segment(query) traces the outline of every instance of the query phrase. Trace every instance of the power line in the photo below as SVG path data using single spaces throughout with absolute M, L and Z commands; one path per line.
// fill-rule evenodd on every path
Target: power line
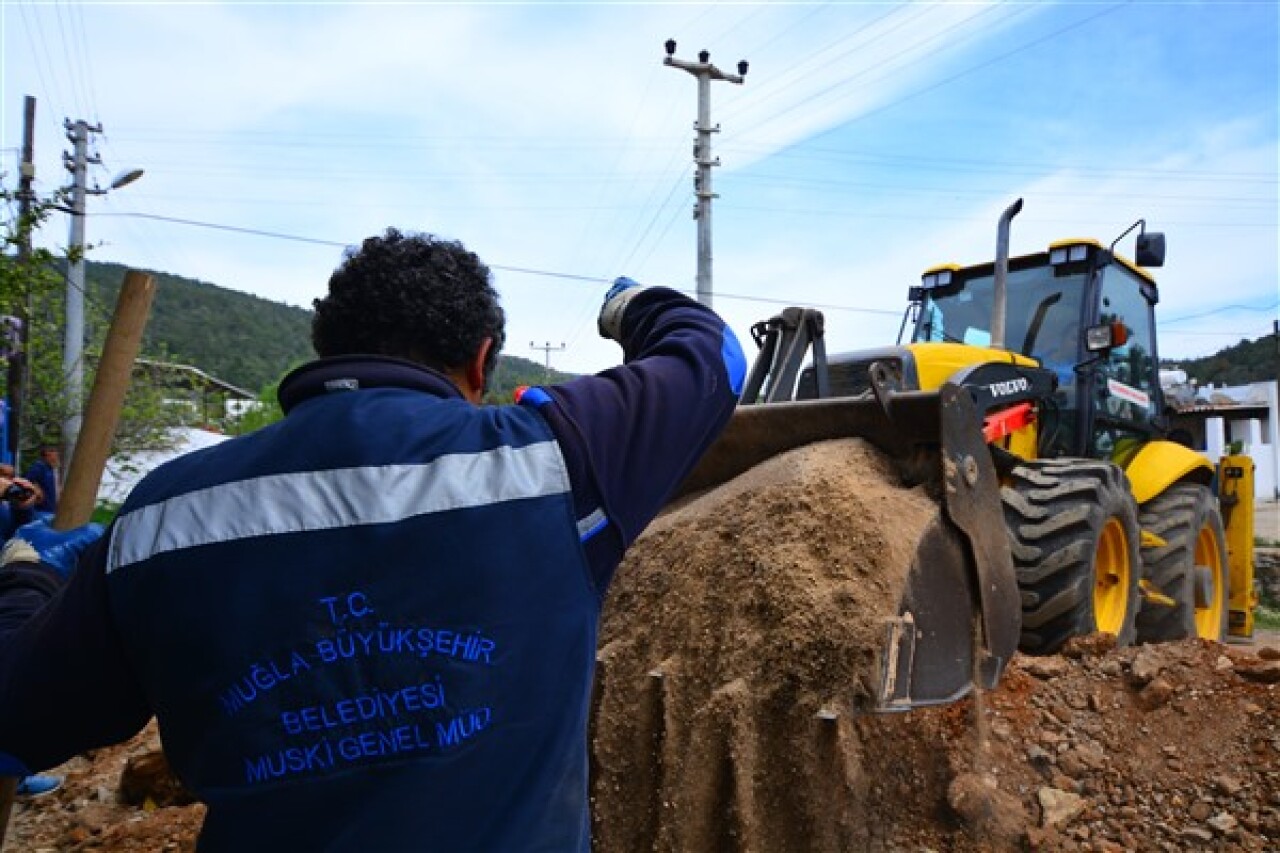
M 96 76 L 89 67 L 90 43 L 86 34 L 87 28 L 85 24 L 83 3 L 73 4 L 77 19 L 76 31 L 79 38 L 79 51 L 81 56 L 85 58 L 85 78 L 84 83 L 87 89 L 91 109 L 95 120 L 99 119 L 96 109 L 92 109 L 97 104 L 97 95 L 94 81 Z
M 63 53 L 62 61 L 68 77 L 68 85 L 72 94 L 77 113 L 81 115 L 90 115 L 87 90 L 83 85 L 85 75 L 83 69 L 83 54 L 68 43 L 69 24 L 63 17 L 63 4 L 54 0 L 53 7 L 57 30 Z
M 138 218 L 296 242 L 346 249 L 354 244 L 284 233 L 139 212 L 97 213 L 95 216 L 103 216 Z M 788 306 L 797 305 L 820 309 L 898 317 L 900 311 L 825 303 L 809 302 L 801 298 L 780 299 L 743 294 L 717 292 L 719 296 L 733 300 Z M 567 273 L 534 268 L 495 264 L 488 264 L 491 270 L 596 284 L 607 283 L 610 279 L 606 277 Z M 1233 310 L 1260 311 L 1274 310 L 1280 306 L 1279 302 L 1268 306 L 1251 306 L 1231 305 L 1194 315 L 1160 320 L 1161 326 Z M 696 294 L 696 289 L 672 287 L 681 292 L 692 295 Z
M 798 101 L 770 115 L 742 133 L 746 133 L 775 121 L 781 117 L 823 97 L 837 90 L 846 90 L 849 84 L 875 71 L 887 68 L 893 61 L 942 38 L 952 31 L 968 25 L 982 17 L 997 10 L 998 6 L 1010 0 L 1000 0 L 999 4 L 988 7 L 931 35 L 911 43 L 884 59 L 874 62 Z M 932 13 L 933 9 L 925 8 L 918 14 L 901 22 L 878 34 L 868 44 L 873 44 L 888 35 Z M 832 64 L 853 52 L 854 48 L 832 59 L 819 68 Z M 900 70 L 923 61 L 921 58 L 902 63 L 895 70 Z M 947 48 L 953 48 L 977 34 L 952 42 Z M 1012 18 L 1029 11 L 1029 6 L 1008 16 Z
M 1117 4 L 1089 16 L 1057 29 L 1045 35 L 952 74 L 932 84 L 922 87 L 884 104 L 861 113 L 850 119 L 813 134 L 806 138 L 808 142 L 837 131 L 855 122 L 864 120 L 879 113 L 886 111 L 929 92 L 1037 46 L 1062 34 L 1090 23 L 1102 17 L 1118 11 L 1125 4 Z M 750 130 L 754 130 L 771 122 L 795 108 L 798 104 L 771 116 Z M 807 103 L 812 97 L 800 103 Z
M 806 145 L 803 150 L 789 149 L 776 155 L 781 158 L 843 163 L 868 161 L 875 165 L 901 165 L 912 170 L 1021 174 L 1063 170 L 1094 175 L 1126 177 L 1181 177 L 1189 175 L 1214 180 L 1238 180 L 1271 183 L 1279 182 L 1274 170 L 1263 172 L 1247 172 L 1199 171 L 1182 168 L 1158 169 L 1151 168 L 1101 169 L 1060 161 L 1050 162 L 984 157 L 980 159 L 937 157 L 855 150 L 847 148 L 826 148 Z M 740 149 L 769 152 L 773 147 L 741 142 L 735 144 Z
M 783 29 L 770 35 L 768 39 L 746 51 L 744 55 L 760 55 L 764 53 L 765 49 L 778 42 L 805 23 L 814 16 L 822 12 L 832 4 L 828 2 L 817 3 L 809 13 L 794 20 Z M 823 52 L 826 48 L 819 51 L 819 53 Z
M 99 213 L 95 216 L 125 217 L 167 222 L 224 231 L 318 245 L 346 248 L 352 244 L 334 241 L 230 225 L 131 211 L 132 212 Z
M 1238 330 L 1222 331 L 1198 331 L 1192 332 L 1175 330 L 1167 333 L 1161 333 L 1173 337 L 1183 337 L 1187 336 L 1200 337 L 1239 337 L 1245 339 L 1254 339 L 1262 337 L 1264 338 L 1273 334 L 1271 330 L 1264 329 L 1260 331 L 1249 333 Z
M 850 189 L 867 190 L 885 190 L 896 195 L 909 194 L 968 196 L 977 198 L 1004 197 L 1004 193 L 994 193 L 990 190 L 934 184 L 913 186 L 898 183 L 822 178 L 789 177 L 781 175 L 740 173 L 729 177 L 727 181 L 757 183 L 768 186 L 825 189 L 843 192 Z M 1175 195 L 1143 192 L 1139 194 L 1123 190 L 1096 190 L 1092 188 L 1087 192 L 1078 191 L 1068 192 L 1036 191 L 1037 198 L 1057 198 L 1077 200 L 1084 198 L 1109 198 L 1121 196 L 1128 201 L 1139 200 L 1194 204 L 1198 207 L 1210 206 L 1223 208 L 1240 207 L 1263 207 L 1269 210 L 1274 210 L 1277 202 L 1275 197 L 1253 196 Z
M 1246 311 L 1251 312 L 1274 311 L 1280 308 L 1280 300 L 1270 305 L 1265 306 L 1227 305 L 1200 313 L 1162 320 L 1161 324 L 1166 325 L 1209 316 L 1230 311 Z
M 1090 178 L 1100 178 L 1108 181 L 1175 178 L 1181 181 L 1199 181 L 1269 184 L 1280 183 L 1274 174 L 1230 175 L 1184 170 L 1171 170 L 1164 172 L 1140 169 L 1085 169 L 1049 164 L 1001 169 L 995 164 L 981 169 L 948 168 L 941 165 L 904 165 L 911 175 L 921 172 L 938 172 L 960 174 L 995 174 L 1001 177 L 1018 177 L 1022 175 L 1041 175 L 1053 172 L 1063 172 Z M 756 181 L 764 183 L 802 184 L 824 187 L 870 187 L 885 190 L 927 190 L 950 193 L 959 192 L 981 192 L 943 185 L 911 186 L 902 182 L 883 183 L 826 177 L 818 178 L 794 177 L 785 173 L 759 172 L 737 173 L 730 176 L 735 181 Z M 1275 204 L 1275 189 L 1269 186 L 1263 196 L 1196 196 L 1197 200 L 1219 199 L 1229 201 L 1266 201 Z M 1151 199 L 1177 199 L 1189 196 L 1170 196 L 1150 195 Z
M 692 168 L 691 164 L 686 164 L 671 186 L 666 197 L 650 219 L 644 230 L 622 262 L 618 264 L 617 269 L 625 269 L 637 253 L 662 213 L 670 203 Z
M 911 211 L 899 214 L 842 208 L 791 207 L 775 205 L 764 206 L 725 204 L 724 208 L 729 210 L 803 216 L 838 217 L 844 219 L 877 221 L 886 220 L 921 221 L 972 221 L 973 216 L 961 214 L 948 215 L 932 212 L 928 213 Z M 1276 222 L 1238 222 L 1218 220 L 1202 221 L 1161 219 L 1161 227 L 1190 226 L 1205 228 L 1259 228 L 1276 229 L 1280 224 Z M 1060 223 L 1074 225 L 1078 223 L 1079 219 L 1056 219 L 1034 216 L 1024 220 L 1040 223 Z
M 728 119 L 750 108 L 757 108 L 763 103 L 792 89 L 796 79 L 810 76 L 852 53 L 861 44 L 856 42 L 854 46 L 829 60 L 819 61 L 824 54 L 845 43 L 853 41 L 861 34 L 873 28 L 878 24 L 906 10 L 908 3 L 900 3 L 884 14 L 865 23 L 850 32 L 838 37 L 779 75 L 770 77 L 753 95 L 749 106 L 742 106 L 735 110 L 733 106 L 726 107 L 725 114 Z M 888 34 L 930 12 L 926 9 L 868 40 L 867 45 L 873 44 Z
M 115 213 L 99 213 L 94 216 L 107 216 L 139 218 L 264 237 L 338 248 L 351 248 L 353 244 L 270 231 L 139 212 L 119 212 Z M 855 306 L 808 302 L 800 298 L 788 300 L 740 294 L 718 292 L 717 295 L 729 299 L 787 306 L 800 304 L 806 307 L 870 314 L 897 316 L 900 312 L 892 310 L 864 308 Z M 609 278 L 490 263 L 488 268 L 499 271 L 598 284 L 608 283 Z M 696 289 L 673 287 L 671 288 L 690 295 L 696 294 Z
M 44 32 L 28 21 L 25 3 L 17 6 L 26 37 L 26 43 L 29 47 L 37 77 L 43 82 L 53 111 L 65 113 L 66 100 L 62 95 L 58 80 L 53 72 L 53 61 L 44 38 Z M 0 4 L 1 9 L 8 4 Z M 33 9 L 32 16 L 36 14 Z

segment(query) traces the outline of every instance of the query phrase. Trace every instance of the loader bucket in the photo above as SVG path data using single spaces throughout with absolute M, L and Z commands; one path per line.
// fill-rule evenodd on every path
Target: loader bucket
M 890 459 L 908 485 L 924 484 L 938 502 L 938 512 L 920 538 L 893 618 L 884 625 L 882 646 L 877 650 L 879 677 L 867 710 L 885 712 L 954 701 L 969 693 L 974 684 L 992 688 L 1017 646 L 1020 628 L 1020 601 L 1003 519 L 996 473 L 981 431 L 981 420 L 969 394 L 955 385 L 945 385 L 936 392 L 894 392 L 882 390 L 876 398 L 836 398 L 740 407 L 724 432 L 680 488 L 678 495 L 691 495 L 725 483 L 771 457 L 814 442 L 844 438 L 863 438 Z

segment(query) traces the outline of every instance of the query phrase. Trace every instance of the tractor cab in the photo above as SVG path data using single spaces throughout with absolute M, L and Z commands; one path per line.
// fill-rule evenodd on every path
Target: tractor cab
M 993 344 L 992 333 L 997 304 L 996 262 L 965 267 L 946 265 L 926 270 L 920 286 L 911 288 L 911 344 L 950 343 L 982 348 L 995 347 L 1033 358 L 1056 377 L 1056 390 L 1041 404 L 1038 454 L 1042 457 L 1079 456 L 1111 460 L 1151 439 L 1160 429 L 1163 406 L 1159 387 L 1154 315 L 1157 292 L 1153 278 L 1136 263 L 1123 258 L 1093 240 L 1070 240 L 1053 243 L 1047 251 L 1008 259 L 1004 291 L 1003 340 Z M 1140 234 L 1137 257 L 1140 264 L 1157 266 L 1163 261 L 1163 234 Z

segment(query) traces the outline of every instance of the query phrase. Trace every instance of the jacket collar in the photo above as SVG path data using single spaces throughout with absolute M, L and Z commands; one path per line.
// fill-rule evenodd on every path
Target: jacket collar
M 419 391 L 441 397 L 462 399 L 462 395 L 454 383 L 439 371 L 406 360 L 376 355 L 345 355 L 319 359 L 304 365 L 289 373 L 280 383 L 277 395 L 283 410 L 286 414 L 305 400 L 328 394 L 375 388 L 398 388 Z

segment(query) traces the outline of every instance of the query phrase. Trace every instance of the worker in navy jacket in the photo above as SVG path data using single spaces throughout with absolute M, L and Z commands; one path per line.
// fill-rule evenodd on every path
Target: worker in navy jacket
M 675 291 L 618 280 L 603 304 L 598 329 L 624 347 L 624 366 L 525 394 L 518 405 L 478 406 L 503 342 L 504 317 L 486 267 L 458 243 L 391 230 L 347 254 L 315 307 L 313 342 L 320 357 L 281 382 L 282 422 L 163 465 L 137 485 L 104 538 L 88 551 L 65 589 L 0 649 L 0 772 L 17 776 L 133 735 L 155 714 L 172 769 L 208 806 L 202 850 L 588 850 L 589 832 L 586 726 L 601 603 L 619 560 L 727 422 L 740 389 L 745 363 L 733 334 L 711 310 Z

